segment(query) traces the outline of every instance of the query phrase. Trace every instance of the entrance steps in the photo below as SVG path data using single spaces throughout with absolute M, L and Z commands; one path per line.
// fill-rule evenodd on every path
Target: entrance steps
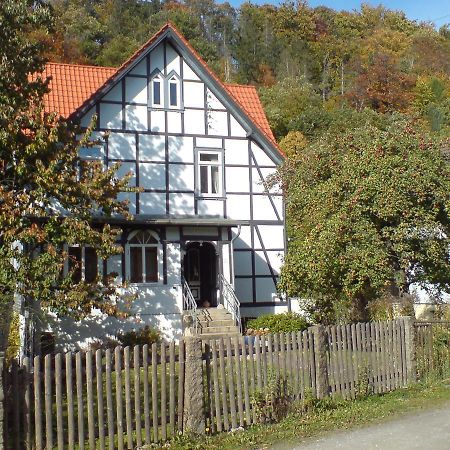
M 223 308 L 217 307 L 219 308 L 199 308 L 197 312 L 199 323 L 198 333 L 204 337 L 210 339 L 218 339 L 220 338 L 240 336 L 239 328 L 235 323 L 230 312 Z

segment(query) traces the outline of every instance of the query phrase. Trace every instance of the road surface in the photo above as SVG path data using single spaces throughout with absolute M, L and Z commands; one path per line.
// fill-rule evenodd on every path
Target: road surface
M 390 450 L 450 450 L 450 404 L 447 403 L 440 408 L 423 411 L 416 411 L 400 417 L 381 423 L 350 430 L 336 432 L 320 437 L 311 438 L 301 443 L 274 447 L 274 450 L 373 450 L 377 449 Z

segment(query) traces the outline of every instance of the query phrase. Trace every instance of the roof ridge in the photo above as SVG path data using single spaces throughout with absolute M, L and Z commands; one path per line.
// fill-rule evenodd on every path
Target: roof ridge
M 45 65 L 56 65 L 61 66 L 80 67 L 84 67 L 97 69 L 118 70 L 116 67 L 106 66 L 95 66 L 97 65 L 70 63 L 64 63 L 52 61 L 48 61 Z

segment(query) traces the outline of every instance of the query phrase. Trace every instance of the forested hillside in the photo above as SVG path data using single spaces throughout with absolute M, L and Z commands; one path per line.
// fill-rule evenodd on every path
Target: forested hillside
M 450 31 L 447 26 L 436 31 L 431 24 L 420 24 L 410 20 L 401 12 L 390 11 L 381 7 L 362 6 L 361 12 L 339 12 L 323 7 L 312 8 L 303 2 L 285 2 L 279 6 L 244 3 L 238 8 L 211 0 L 187 0 L 183 2 L 150 0 L 50 0 L 56 15 L 55 33 L 41 38 L 47 40 L 48 58 L 53 61 L 112 66 L 118 66 L 168 20 L 175 24 L 224 81 L 258 85 L 275 135 L 280 139 L 290 131 L 301 132 L 306 139 L 312 140 L 331 126 L 338 128 L 363 121 L 378 120 L 378 114 L 372 116 L 367 109 L 383 113 L 396 110 L 408 113 L 436 133 L 445 133 L 450 119 L 448 94 L 450 90 Z

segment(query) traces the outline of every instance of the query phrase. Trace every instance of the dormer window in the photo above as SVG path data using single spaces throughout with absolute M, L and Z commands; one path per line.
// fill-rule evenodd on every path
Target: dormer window
M 151 88 L 152 95 L 151 104 L 155 107 L 164 107 L 164 103 L 163 98 L 164 98 L 163 91 L 164 80 L 162 76 L 158 73 L 152 80 L 152 90 Z

